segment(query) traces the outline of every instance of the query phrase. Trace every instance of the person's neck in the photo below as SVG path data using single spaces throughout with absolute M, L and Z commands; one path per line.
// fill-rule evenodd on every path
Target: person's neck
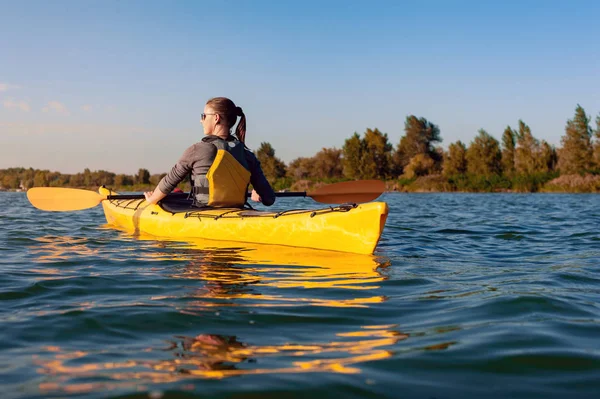
M 228 138 L 230 134 L 229 130 L 225 128 L 218 125 L 214 128 L 213 135 L 217 136 L 223 139 L 227 139 Z

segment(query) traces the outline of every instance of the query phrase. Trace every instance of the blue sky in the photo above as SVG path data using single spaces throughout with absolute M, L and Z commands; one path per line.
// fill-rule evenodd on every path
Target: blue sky
M 394 147 L 399 143 L 407 114 L 421 116 L 440 126 L 444 148 L 459 139 L 468 144 L 482 127 L 499 140 L 506 125 L 516 126 L 520 118 L 530 126 L 535 137 L 559 146 L 566 120 L 572 117 L 578 103 L 594 118 L 600 113 L 600 2 L 594 1 L 366 1 L 92 1 L 0 1 L 0 168 L 23 166 L 73 173 L 87 168 L 132 174 L 142 167 L 153 173 L 167 172 L 187 147 L 204 136 L 198 119 L 207 98 L 226 95 L 243 108 L 248 118 L 247 145 L 254 150 L 264 141 L 271 143 L 282 160 L 288 162 L 300 156 L 311 156 L 324 147 L 341 147 L 347 137 L 373 127 L 387 133 Z

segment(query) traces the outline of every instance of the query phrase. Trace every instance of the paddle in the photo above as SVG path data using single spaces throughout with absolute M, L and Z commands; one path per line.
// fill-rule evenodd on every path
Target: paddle
M 47 211 L 72 211 L 86 209 L 96 206 L 105 200 L 141 199 L 145 198 L 143 194 L 121 195 L 102 195 L 94 191 L 79 189 L 51 187 L 35 187 L 27 190 L 27 196 L 32 205 L 39 209 Z M 377 180 L 361 180 L 336 183 L 323 186 L 311 192 L 277 192 L 276 197 L 310 197 L 317 202 L 329 204 L 336 204 L 350 202 L 368 202 L 380 196 L 385 188 L 384 182 Z M 188 193 L 171 193 L 167 198 L 180 197 L 186 197 Z

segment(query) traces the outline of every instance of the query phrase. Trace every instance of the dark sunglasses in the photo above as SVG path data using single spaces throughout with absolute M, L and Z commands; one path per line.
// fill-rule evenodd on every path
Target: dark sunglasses
M 217 115 L 217 113 L 201 113 L 201 120 L 205 120 L 207 115 Z

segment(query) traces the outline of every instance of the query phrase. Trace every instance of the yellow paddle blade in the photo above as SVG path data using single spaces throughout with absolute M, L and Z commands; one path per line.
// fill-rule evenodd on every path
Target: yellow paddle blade
M 39 209 L 47 211 L 72 211 L 90 208 L 98 205 L 105 197 L 96 192 L 87 190 L 67 188 L 49 187 L 35 187 L 27 190 L 27 197 L 32 205 Z
M 332 184 L 321 187 L 312 192 L 305 194 L 308 196 L 321 203 L 338 204 L 348 202 L 360 203 L 372 201 L 381 195 L 385 189 L 385 182 L 378 180 L 361 180 L 357 181 L 350 181 Z

